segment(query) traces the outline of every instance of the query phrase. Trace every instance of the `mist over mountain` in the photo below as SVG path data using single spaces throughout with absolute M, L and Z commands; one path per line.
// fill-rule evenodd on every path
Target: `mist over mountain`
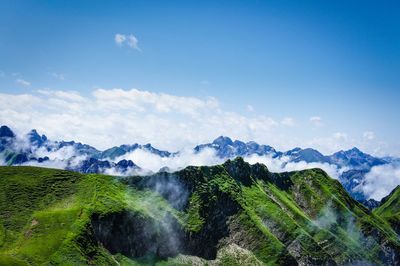
M 376 191 L 366 193 L 363 186 L 372 189 L 365 177 L 376 167 L 386 165 L 396 165 L 397 159 L 389 157 L 383 158 L 375 157 L 365 153 L 356 148 L 345 151 L 341 150 L 330 155 L 324 155 L 317 150 L 310 148 L 303 149 L 298 147 L 287 151 L 278 151 L 268 145 L 262 145 L 253 141 L 247 142 L 232 140 L 228 137 L 220 136 L 211 143 L 202 144 L 184 151 L 172 152 L 160 150 L 149 144 L 126 144 L 114 147 L 101 151 L 92 146 L 73 141 L 50 141 L 45 135 L 41 135 L 35 130 L 31 130 L 26 136 L 17 136 L 8 126 L 1 126 L 0 131 L 0 158 L 4 165 L 30 165 L 57 168 L 71 170 L 83 173 L 103 173 L 123 176 L 137 174 L 147 174 L 161 171 L 173 171 L 181 169 L 189 165 L 214 165 L 233 158 L 242 157 L 247 161 L 254 163 L 259 162 L 265 163 L 272 171 L 281 172 L 314 168 L 321 168 L 340 181 L 345 188 L 354 198 L 370 207 L 376 207 L 378 203 L 369 197 Z M 395 180 L 393 184 L 388 184 L 381 197 L 385 196 L 397 185 Z

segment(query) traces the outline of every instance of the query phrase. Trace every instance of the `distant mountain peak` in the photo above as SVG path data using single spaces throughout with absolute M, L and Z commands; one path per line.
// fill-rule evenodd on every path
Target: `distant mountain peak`
M 353 147 L 353 148 L 348 151 L 361 152 L 357 147 Z
M 16 136 L 15 135 L 12 130 L 8 127 L 4 125 L 0 127 L 0 137 L 8 137 L 12 138 Z
M 44 135 L 40 136 L 37 131 L 36 129 L 32 129 L 28 134 L 29 141 L 34 145 L 39 146 L 41 146 L 46 140 L 47 142 L 47 137 Z
M 233 142 L 231 138 L 224 136 L 220 136 L 214 140 L 213 143 L 214 144 L 221 145 L 219 146 L 232 145 L 233 143 Z

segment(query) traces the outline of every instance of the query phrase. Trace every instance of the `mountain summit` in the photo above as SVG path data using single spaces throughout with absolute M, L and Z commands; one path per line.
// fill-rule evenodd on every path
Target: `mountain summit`
M 15 137 L 15 135 L 9 127 L 5 126 L 1 126 L 0 129 L 0 138 L 6 137 L 11 138 Z

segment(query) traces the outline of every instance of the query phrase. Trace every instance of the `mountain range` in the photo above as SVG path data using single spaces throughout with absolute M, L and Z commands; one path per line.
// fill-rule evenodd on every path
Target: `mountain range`
M 135 151 L 140 150 L 162 158 L 173 158 L 180 155 L 180 152 L 170 152 L 157 149 L 150 144 L 137 144 L 116 146 L 103 151 L 98 150 L 90 145 L 72 141 L 51 141 L 44 135 L 40 135 L 34 128 L 26 136 L 18 137 L 8 126 L 0 126 L 0 157 L 5 165 L 31 165 L 55 167 L 85 173 L 105 173 L 117 175 L 131 175 L 144 172 L 151 173 L 133 161 L 125 159 L 124 156 Z M 400 160 L 392 157 L 381 158 L 372 156 L 363 152 L 356 148 L 345 151 L 339 151 L 330 155 L 324 155 L 317 150 L 309 148 L 295 148 L 284 152 L 278 151 L 268 145 L 262 145 L 253 141 L 245 142 L 237 140 L 233 141 L 228 137 L 220 136 L 211 143 L 199 145 L 193 148 L 193 153 L 198 154 L 207 149 L 215 152 L 216 157 L 222 160 L 232 159 L 237 157 L 264 156 L 274 159 L 281 160 L 282 167 L 289 163 L 297 163 L 301 162 L 326 164 L 333 165 L 340 170 L 339 180 L 352 197 L 371 208 L 378 206 L 378 202 L 372 199 L 368 200 L 358 186 L 364 182 L 365 176 L 372 167 L 395 162 Z M 171 171 L 166 165 L 160 165 L 161 171 Z

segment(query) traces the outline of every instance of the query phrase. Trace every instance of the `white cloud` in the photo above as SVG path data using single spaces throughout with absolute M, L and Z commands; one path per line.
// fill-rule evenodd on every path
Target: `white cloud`
M 400 165 L 394 164 L 385 164 L 387 165 L 376 166 L 371 169 L 365 176 L 365 181 L 356 188 L 364 193 L 368 198 L 372 198 L 376 200 L 380 200 L 384 197 L 388 195 L 396 186 L 400 184 Z
M 105 149 L 116 145 L 138 143 L 151 143 L 157 148 L 174 151 L 211 141 L 220 135 L 225 135 L 237 140 L 248 141 L 253 140 L 261 144 L 268 144 L 279 150 L 286 150 L 297 146 L 315 148 L 326 154 L 355 146 L 362 148 L 371 147 L 365 151 L 375 151 L 371 148 L 383 147 L 381 152 L 396 148 L 381 146 L 376 140 L 365 142 L 362 138 L 356 139 L 339 132 L 328 136 L 320 136 L 310 139 L 298 133 L 302 130 L 310 130 L 300 125 L 296 127 L 296 131 L 287 131 L 287 126 L 293 122 L 289 118 L 278 122 L 269 116 L 252 113 L 247 115 L 227 110 L 221 107 L 217 99 L 210 97 L 206 98 L 186 97 L 135 89 L 103 89 L 94 89 L 90 95 L 83 95 L 77 92 L 43 89 L 27 94 L 16 94 L 0 93 L 0 123 L 10 126 L 18 133 L 25 133 L 33 128 L 55 140 L 74 140 L 89 144 L 101 149 Z
M 18 79 L 17 78 L 16 83 L 25 87 L 29 87 L 31 84 L 31 83 L 23 79 Z
M 129 47 L 136 50 L 141 51 L 141 50 L 138 45 L 138 39 L 132 34 L 127 35 L 121 34 L 116 34 L 114 38 L 115 43 L 119 46 L 121 46 L 125 44 Z
M 315 126 L 320 126 L 322 125 L 322 121 L 321 117 L 317 116 L 312 116 L 314 117 L 310 117 L 309 121 Z
M 38 93 L 56 98 L 57 99 L 74 102 L 84 102 L 85 100 L 85 98 L 81 96 L 80 96 L 78 92 L 71 91 L 65 92 L 67 91 L 58 91 L 46 89 L 41 89 L 43 90 L 37 90 Z
M 247 111 L 252 112 L 254 111 L 254 107 L 251 105 L 247 105 Z
M 210 141 L 220 135 L 228 135 L 235 139 L 252 140 L 274 144 L 274 131 L 279 125 L 272 118 L 260 115 L 249 117 L 233 112 L 222 110 L 217 100 L 211 97 L 203 99 L 194 97 L 185 97 L 162 93 L 157 93 L 135 89 L 128 90 L 118 89 L 95 89 L 90 96 L 83 96 L 77 92 L 67 91 L 40 90 L 31 94 L 14 94 L 0 93 L 0 124 L 6 124 L 22 134 L 33 128 L 53 139 L 74 140 L 89 144 L 101 149 L 125 143 L 152 143 L 154 146 L 172 151 Z
M 32 153 L 37 157 L 45 157 L 47 156 L 51 160 L 65 161 L 77 155 L 77 153 L 73 146 L 66 146 L 54 151 L 50 150 L 49 152 L 46 147 L 42 147 L 37 149 Z
M 134 35 L 130 34 L 127 38 L 127 45 L 130 47 L 139 51 L 141 51 L 141 50 L 138 46 L 138 41 L 136 37 Z
M 126 36 L 122 34 L 116 34 L 114 38 L 115 41 L 117 45 L 122 45 L 125 40 L 126 40 Z
M 290 117 L 285 117 L 287 118 L 284 118 L 281 122 L 282 125 L 289 126 L 294 126 L 295 124 L 294 119 Z
M 343 170 L 334 165 L 326 163 L 308 163 L 304 161 L 296 162 L 289 162 L 289 158 L 284 156 L 280 158 L 273 158 L 270 156 L 266 156 L 252 155 L 243 159 L 252 164 L 257 163 L 261 163 L 266 165 L 271 172 L 278 172 L 295 171 L 307 169 L 319 168 L 323 170 L 331 177 L 336 179 L 339 177 Z
M 124 159 L 131 160 L 141 167 L 143 170 L 142 174 L 148 174 L 148 171 L 156 172 L 164 167 L 168 167 L 172 171 L 176 171 L 190 165 L 194 166 L 209 165 L 214 165 L 223 163 L 225 160 L 218 157 L 214 149 L 207 148 L 198 153 L 194 153 L 193 150 L 188 148 L 181 151 L 176 155 L 171 157 L 161 157 L 157 155 L 141 149 L 138 149 L 134 151 L 123 155 L 114 159 L 114 163 Z M 269 156 L 250 155 L 252 156 L 244 157 L 244 160 L 251 164 L 260 163 L 265 164 L 271 172 L 278 172 L 295 171 L 307 169 L 319 168 L 325 171 L 330 176 L 336 179 L 338 178 L 344 169 L 339 169 L 337 166 L 326 163 L 308 163 L 303 161 L 299 162 L 289 162 L 289 157 L 273 158 Z
M 333 134 L 333 137 L 338 140 L 341 141 L 346 141 L 347 139 L 347 134 L 342 132 L 337 132 Z
M 132 160 L 136 164 L 145 170 L 149 170 L 155 172 L 159 170 L 163 167 L 168 167 L 171 171 L 175 171 L 183 168 L 190 165 L 195 166 L 220 164 L 224 162 L 224 160 L 217 157 L 214 149 L 205 149 L 198 153 L 194 153 L 193 149 L 185 149 L 179 152 L 177 155 L 169 157 L 161 157 L 157 155 L 141 149 L 138 149 L 134 151 L 114 159 L 116 160 L 113 161 L 117 162 L 124 159 L 128 160 Z
M 367 131 L 363 133 L 363 138 L 366 140 L 371 140 L 375 139 L 375 135 L 374 132 L 370 131 Z

